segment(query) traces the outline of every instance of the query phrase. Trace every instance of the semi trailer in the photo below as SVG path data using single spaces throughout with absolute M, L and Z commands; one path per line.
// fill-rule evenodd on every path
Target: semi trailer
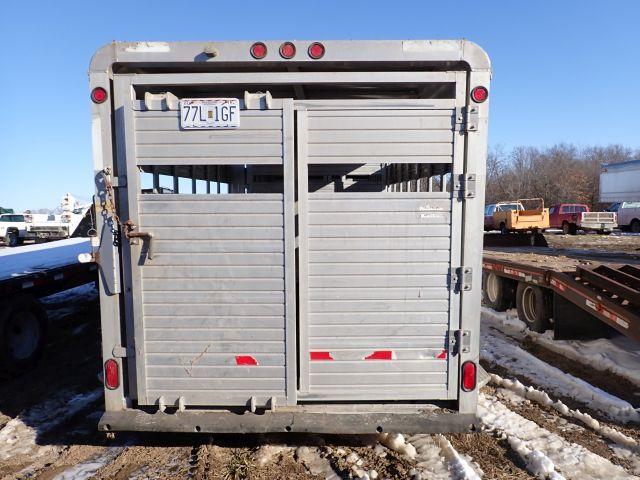
M 478 427 L 477 413 L 481 260 L 490 65 L 486 52 L 469 41 L 377 41 L 140 42 L 107 44 L 94 55 L 90 68 L 98 245 L 92 255 L 99 266 L 106 409 L 98 425 L 101 431 L 386 433 L 472 431 Z

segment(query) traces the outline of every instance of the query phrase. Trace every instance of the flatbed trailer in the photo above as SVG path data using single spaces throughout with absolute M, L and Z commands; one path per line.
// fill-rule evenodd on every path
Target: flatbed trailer
M 72 239 L 45 245 L 27 246 L 0 252 L 0 378 L 20 374 L 35 364 L 38 360 L 46 343 L 48 316 L 38 299 L 82 285 L 96 281 L 98 268 L 95 263 L 79 263 L 76 258 L 78 252 L 85 250 L 90 252 L 89 239 Z M 48 258 L 47 252 L 54 252 Z
M 555 339 L 581 338 L 605 333 L 609 326 L 633 340 L 640 340 L 640 265 L 594 262 L 566 257 L 517 252 L 519 253 L 488 251 L 483 256 L 483 296 L 485 304 L 499 311 L 516 306 L 519 318 L 532 330 L 542 332 L 553 327 Z

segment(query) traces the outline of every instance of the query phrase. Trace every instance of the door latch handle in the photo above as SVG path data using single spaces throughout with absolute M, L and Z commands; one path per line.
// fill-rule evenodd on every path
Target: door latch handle
M 136 230 L 137 227 L 132 220 L 127 220 L 124 225 L 124 229 L 125 237 L 129 239 L 134 239 L 139 238 L 147 240 L 147 258 L 153 259 L 152 240 L 154 236 L 152 232 L 145 232 Z

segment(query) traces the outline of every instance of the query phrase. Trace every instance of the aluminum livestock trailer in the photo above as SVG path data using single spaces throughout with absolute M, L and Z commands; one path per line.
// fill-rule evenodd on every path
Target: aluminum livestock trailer
M 140 42 L 108 44 L 95 54 L 90 69 L 96 200 L 100 245 L 95 254 L 100 270 L 106 411 L 98 426 L 103 431 L 131 430 L 197 432 L 318 432 L 337 433 L 470 431 L 476 428 L 481 260 L 490 64 L 484 51 L 468 41 L 397 41 Z

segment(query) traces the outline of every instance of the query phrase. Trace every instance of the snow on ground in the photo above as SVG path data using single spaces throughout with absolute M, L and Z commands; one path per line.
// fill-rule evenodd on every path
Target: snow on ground
M 583 403 L 590 408 L 601 413 L 607 418 L 624 423 L 632 422 L 640 423 L 640 412 L 633 408 L 631 404 L 559 369 L 543 361 L 516 345 L 500 332 L 483 325 L 481 329 L 481 359 L 499 365 L 516 374 L 520 374 L 525 376 L 545 390 L 559 396 L 573 398 Z
M 83 462 L 77 464 L 56 475 L 52 480 L 85 480 L 90 478 L 100 469 L 112 461 L 123 451 L 125 447 L 109 447 L 105 453 L 91 458 Z
M 622 335 L 617 335 L 609 339 L 599 339 L 587 341 L 571 340 L 553 340 L 553 331 L 549 330 L 543 334 L 536 333 L 527 329 L 525 324 L 517 318 L 517 313 L 514 309 L 506 312 L 497 312 L 483 306 L 482 311 L 482 321 L 513 337 L 520 339 L 527 337 L 535 343 L 539 344 L 552 351 L 601 371 L 610 371 L 640 386 L 640 344 Z
M 570 442 L 512 411 L 494 397 L 480 394 L 479 401 L 478 414 L 487 428 L 505 437 L 514 451 L 523 459 L 527 466 L 528 471 L 541 479 L 559 480 L 564 479 L 577 479 L 582 480 L 597 479 L 620 480 L 637 478 L 627 473 L 622 467 L 615 465 L 608 460 L 593 453 L 581 446 Z
M 466 458 L 459 454 L 448 440 L 442 435 L 415 434 L 409 437 L 406 441 L 401 434 L 381 434 L 380 443 L 395 451 L 403 454 L 416 461 L 416 466 L 423 478 L 432 480 L 480 480 L 480 476 L 470 465 Z
M 55 268 L 76 263 L 79 253 L 91 253 L 90 238 L 71 238 L 54 242 L 30 245 L 0 250 L 0 279 L 15 277 L 30 274 L 45 269 Z
M 24 454 L 36 457 L 46 453 L 47 447 L 36 448 L 36 441 L 38 436 L 51 430 L 65 421 L 102 396 L 102 389 L 98 389 L 85 393 L 71 392 L 41 403 L 23 412 L 8 422 L 0 431 L 0 460 L 4 461 L 16 455 Z

